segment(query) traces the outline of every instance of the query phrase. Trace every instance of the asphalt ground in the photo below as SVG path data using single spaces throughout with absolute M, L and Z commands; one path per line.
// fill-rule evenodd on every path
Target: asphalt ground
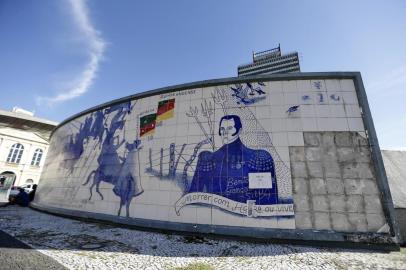
M 0 230 L 0 269 L 5 270 L 15 270 L 19 269 L 30 270 L 41 270 L 48 269 L 57 270 L 68 269 L 63 266 L 53 259 L 33 249 L 29 246 L 20 241 L 6 233 Z

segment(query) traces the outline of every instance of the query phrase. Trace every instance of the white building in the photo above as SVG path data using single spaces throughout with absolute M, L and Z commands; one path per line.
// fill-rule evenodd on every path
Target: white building
M 48 140 L 51 132 L 57 123 L 47 120 L 34 117 L 32 113 L 15 107 L 12 112 L 8 111 L 0 110 L 0 189 L 6 190 L 11 185 L 20 186 L 26 183 L 32 183 L 37 184 L 39 180 L 44 162 L 48 149 L 49 144 Z

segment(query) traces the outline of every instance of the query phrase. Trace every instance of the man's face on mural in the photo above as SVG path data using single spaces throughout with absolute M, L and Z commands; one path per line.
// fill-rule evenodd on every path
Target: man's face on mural
M 234 119 L 230 119 L 228 120 L 224 119 L 221 123 L 220 128 L 220 135 L 222 139 L 223 144 L 228 144 L 236 140 L 239 136 L 239 130 L 237 133 L 237 129 L 235 127 L 235 123 Z

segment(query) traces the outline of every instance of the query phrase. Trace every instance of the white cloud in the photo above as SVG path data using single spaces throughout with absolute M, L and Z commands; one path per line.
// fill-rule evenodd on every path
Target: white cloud
M 100 32 L 95 29 L 89 17 L 85 0 L 68 0 L 72 10 L 73 20 L 81 35 L 83 37 L 83 41 L 87 48 L 87 52 L 89 59 L 83 70 L 75 80 L 73 86 L 62 91 L 54 97 L 39 97 L 36 101 L 40 103 L 44 101 L 51 105 L 78 97 L 86 93 L 92 84 L 95 78 L 106 47 L 106 43 L 100 36 Z

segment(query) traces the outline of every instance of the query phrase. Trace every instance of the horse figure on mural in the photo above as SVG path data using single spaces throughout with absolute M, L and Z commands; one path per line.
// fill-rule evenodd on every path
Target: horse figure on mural
M 140 140 L 135 140 L 132 144 L 126 143 L 125 147 L 128 152 L 123 158 L 118 155 L 118 150 L 125 142 L 124 138 L 119 142 L 119 136 L 115 135 L 117 130 L 122 130 L 124 127 L 124 116 L 132 110 L 121 110 L 115 108 L 118 112 L 113 118 L 109 129 L 105 129 L 106 136 L 101 146 L 101 152 L 97 159 L 99 165 L 97 169 L 92 171 L 83 185 L 86 185 L 93 179 L 92 185 L 90 187 L 90 195 L 89 200 L 91 200 L 93 193 L 93 188 L 96 187 L 96 191 L 103 201 L 104 198 L 99 188 L 101 182 L 103 181 L 114 185 L 113 192 L 120 197 L 120 206 L 118 212 L 119 216 L 121 213 L 122 205 L 126 205 L 126 216 L 129 217 L 129 208 L 132 198 L 141 194 L 143 190 L 139 180 L 139 171 L 137 166 L 139 163 L 138 152 L 140 148 Z

